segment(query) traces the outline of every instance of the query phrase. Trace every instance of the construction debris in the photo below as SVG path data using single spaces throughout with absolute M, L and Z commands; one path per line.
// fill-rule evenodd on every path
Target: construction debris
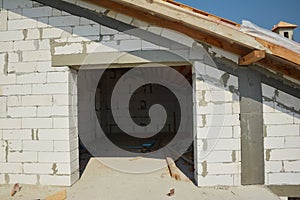
M 169 157 L 167 157 L 166 160 L 170 174 L 170 176 L 176 180 L 181 180 L 180 174 L 173 159 Z
M 17 182 L 15 185 L 14 183 L 13 189 L 11 191 L 11 196 L 13 197 L 16 193 L 20 191 L 21 188 L 19 184 Z
M 57 194 L 52 195 L 47 197 L 46 200 L 66 200 L 66 190 L 65 189 L 61 191 L 56 193 Z
M 169 190 L 171 191 L 168 193 L 168 196 L 174 196 L 175 194 L 175 189 L 173 188 Z

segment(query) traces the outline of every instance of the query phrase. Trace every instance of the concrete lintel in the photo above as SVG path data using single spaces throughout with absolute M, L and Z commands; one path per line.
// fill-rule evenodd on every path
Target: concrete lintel
M 52 66 L 58 67 L 59 66 L 70 66 L 99 65 L 103 65 L 107 67 L 110 65 L 121 65 L 132 64 L 155 63 L 183 63 L 187 64 L 188 62 L 183 58 L 179 56 L 168 51 L 156 50 L 151 51 L 143 51 L 127 52 L 129 53 L 123 52 L 107 52 L 99 53 L 83 54 L 61 55 L 54 55 L 52 58 Z

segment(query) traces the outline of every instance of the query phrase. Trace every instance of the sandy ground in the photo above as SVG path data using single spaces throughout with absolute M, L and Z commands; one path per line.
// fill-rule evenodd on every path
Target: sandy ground
M 67 193 L 67 199 L 76 200 L 145 200 L 170 200 L 217 200 L 221 199 L 224 200 L 255 200 L 259 199 L 270 200 L 277 200 L 280 199 L 266 188 L 261 186 L 233 187 L 198 188 L 191 181 L 177 181 L 171 178 L 167 169 L 163 169 L 158 171 L 146 174 L 129 174 L 113 170 L 103 165 L 97 159 L 91 159 L 83 175 L 79 181 L 71 187 L 66 187 Z M 12 198 L 9 196 L 12 185 L 0 185 L 0 200 L 12 199 L 33 200 L 38 199 L 42 199 L 65 188 L 63 187 L 36 186 L 22 185 L 22 189 Z M 171 197 L 167 195 L 172 187 L 175 189 L 175 195 Z

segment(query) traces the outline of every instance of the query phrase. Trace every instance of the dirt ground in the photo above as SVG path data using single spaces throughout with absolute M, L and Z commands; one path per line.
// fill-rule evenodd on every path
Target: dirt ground
M 167 168 L 154 172 L 146 174 L 133 174 L 125 173 L 113 170 L 103 165 L 96 159 L 92 158 L 88 164 L 86 169 L 80 180 L 71 187 L 62 187 L 40 186 L 23 185 L 20 191 L 14 197 L 10 197 L 10 192 L 13 186 L 11 185 L 0 185 L 0 200 L 13 199 L 32 200 L 41 199 L 45 199 L 46 197 L 59 191 L 65 189 L 67 190 L 67 199 L 74 200 L 115 200 L 119 199 L 126 200 L 162 200 L 166 199 L 179 200 L 220 200 L 218 199 L 227 200 L 255 200 L 259 199 L 270 200 L 276 200 L 280 199 L 266 188 L 261 186 L 233 187 L 200 188 L 196 186 L 190 181 L 177 181 L 171 178 Z M 176 193 L 172 196 L 168 196 L 168 194 L 173 187 Z

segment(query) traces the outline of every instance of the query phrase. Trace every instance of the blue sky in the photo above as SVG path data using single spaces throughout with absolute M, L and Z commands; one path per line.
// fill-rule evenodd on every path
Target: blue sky
M 280 21 L 285 21 L 299 26 L 295 31 L 294 39 L 300 43 L 300 0 L 236 0 L 177 0 L 177 1 L 205 11 L 230 20 L 240 23 L 244 20 L 249 20 L 254 23 L 260 26 L 268 29 L 272 29 L 273 25 L 277 24 Z

